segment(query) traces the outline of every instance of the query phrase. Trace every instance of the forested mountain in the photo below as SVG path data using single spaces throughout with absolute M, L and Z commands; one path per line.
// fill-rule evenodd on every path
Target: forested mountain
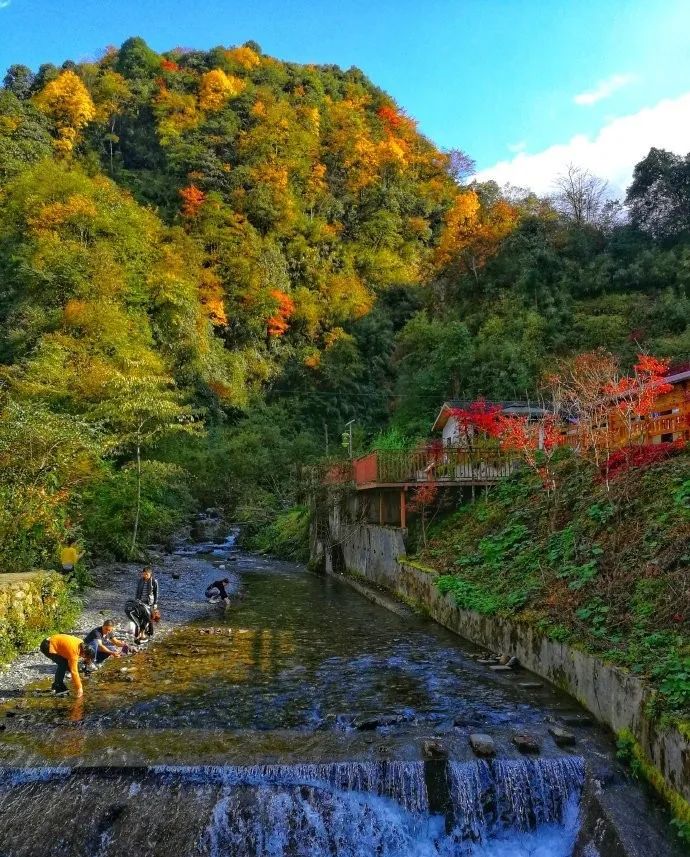
M 450 394 L 507 398 L 533 393 L 551 356 L 604 345 L 627 359 L 642 348 L 678 360 L 690 355 L 689 159 L 655 150 L 636 168 L 625 219 L 596 194 L 584 208 L 566 194 L 554 201 L 469 182 L 470 161 L 459 153 L 443 153 L 417 131 L 414 121 L 357 69 L 291 64 L 266 56 L 255 43 L 203 52 L 177 48 L 160 56 L 136 37 L 92 62 L 9 68 L 0 95 L 0 278 L 2 409 L 0 416 L 0 550 L 5 568 L 21 568 L 48 562 L 65 532 L 78 533 L 92 551 L 126 554 L 171 532 L 194 504 L 218 504 L 259 525 L 296 501 L 299 467 L 339 448 L 344 423 L 355 418 L 357 444 L 363 445 L 391 425 L 399 438 L 424 434 L 441 399 Z

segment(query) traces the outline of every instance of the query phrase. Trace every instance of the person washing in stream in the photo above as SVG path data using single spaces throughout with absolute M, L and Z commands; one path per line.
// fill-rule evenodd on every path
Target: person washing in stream
M 129 653 L 129 649 L 126 643 L 114 636 L 115 624 L 114 620 L 106 620 L 101 626 L 93 629 L 84 639 L 84 644 L 93 661 L 92 668 L 94 669 L 109 657 L 119 658 Z
M 222 603 L 226 606 L 230 603 L 230 597 L 226 588 L 230 582 L 229 578 L 225 578 L 212 583 L 205 589 L 205 598 L 211 603 Z
M 134 625 L 134 637 L 136 643 L 144 642 L 154 634 L 154 622 L 160 621 L 160 613 L 158 609 L 158 582 L 155 578 L 151 568 L 147 566 L 143 568 L 137 584 L 135 599 L 127 601 L 125 605 L 125 613 Z
M 91 653 L 80 638 L 65 634 L 56 634 L 43 640 L 39 648 L 42 654 L 56 664 L 56 670 L 52 687 L 53 692 L 57 694 L 65 694 L 69 692 L 64 680 L 67 670 L 71 674 L 73 685 L 77 698 L 83 697 L 83 689 L 78 667 L 80 659 L 83 659 L 88 667 L 92 662 Z

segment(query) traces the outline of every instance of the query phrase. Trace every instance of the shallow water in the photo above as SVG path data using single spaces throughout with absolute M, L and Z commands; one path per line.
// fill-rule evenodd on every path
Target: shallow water
M 168 832 L 179 854 L 335 857 L 469 855 L 476 857 L 567 857 L 573 851 L 582 763 L 559 752 L 548 734 L 547 716 L 574 709 L 572 701 L 548 687 L 528 693 L 518 685 L 531 677 L 524 673 L 496 675 L 468 657 L 473 647 L 423 617 L 395 615 L 369 602 L 342 582 L 312 575 L 300 567 L 236 554 L 227 543 L 199 564 L 199 592 L 220 572 L 207 564 L 224 565 L 242 585 L 242 594 L 227 610 L 210 605 L 194 623 L 177 629 L 146 651 L 107 665 L 87 681 L 84 701 L 57 700 L 36 689 L 6 708 L 13 714 L 0 736 L 0 764 L 5 765 L 0 823 L 18 856 L 23 828 L 10 809 L 21 806 L 45 837 L 68 806 L 75 817 L 71 851 L 54 847 L 53 854 L 100 854 L 119 848 L 133 824 L 138 836 L 151 829 L 140 796 L 166 806 Z M 487 732 L 495 738 L 500 756 L 515 762 L 477 763 L 467 747 L 470 732 Z M 522 761 L 510 739 L 520 730 L 539 737 L 544 755 L 561 761 Z M 423 763 L 425 741 L 441 741 L 454 763 Z M 580 748 L 605 754 L 608 741 L 595 729 L 580 736 Z M 32 769 L 12 774 L 8 766 L 28 766 Z M 90 816 L 101 818 L 93 831 Z

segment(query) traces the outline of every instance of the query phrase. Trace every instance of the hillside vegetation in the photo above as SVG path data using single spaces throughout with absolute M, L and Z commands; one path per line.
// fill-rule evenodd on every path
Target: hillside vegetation
M 575 209 L 566 199 L 543 201 L 528 192 L 470 183 L 471 161 L 460 152 L 441 152 L 417 130 L 414 120 L 357 69 L 298 65 L 266 56 L 257 44 L 157 53 L 134 37 L 91 62 L 9 68 L 0 95 L 0 567 L 13 571 L 52 563 L 57 545 L 68 533 L 76 534 L 92 554 L 135 555 L 148 543 L 164 541 L 198 506 L 220 506 L 258 531 L 299 502 L 303 466 L 338 451 L 345 422 L 355 419 L 354 446 L 361 450 L 389 425 L 401 443 L 425 434 L 442 397 L 510 398 L 534 391 L 550 358 L 604 345 L 628 363 L 641 348 L 675 360 L 690 354 L 688 158 L 654 150 L 638 167 L 628 197 L 630 220 L 622 221 L 610 204 Z M 298 513 L 273 529 L 291 541 Z
M 557 489 L 547 492 L 539 478 L 524 471 L 436 526 L 427 548 L 419 554 L 422 561 L 442 571 L 439 587 L 454 596 L 460 606 L 491 615 L 504 615 L 535 625 L 550 638 L 579 646 L 650 680 L 658 691 L 650 714 L 690 718 L 690 592 L 688 582 L 690 531 L 690 453 L 680 450 L 672 457 L 644 468 L 632 467 L 613 477 L 608 488 L 596 469 L 573 454 L 563 452 L 556 467 Z

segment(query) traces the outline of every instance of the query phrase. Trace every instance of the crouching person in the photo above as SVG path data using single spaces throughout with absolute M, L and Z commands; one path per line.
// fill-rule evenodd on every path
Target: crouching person
M 134 630 L 134 643 L 144 643 L 152 633 L 153 629 L 152 618 L 152 610 L 141 602 L 136 600 L 128 600 L 125 605 L 124 611 Z
M 229 578 L 223 578 L 225 579 L 215 581 L 209 585 L 205 591 L 205 598 L 211 603 L 217 603 L 221 601 L 226 604 L 229 602 L 230 598 L 226 588 L 230 583 Z
M 83 689 L 78 667 L 80 658 L 84 660 L 87 666 L 91 663 L 92 659 L 83 642 L 80 638 L 65 634 L 56 634 L 43 640 L 39 647 L 42 654 L 56 664 L 56 670 L 52 687 L 53 693 L 62 694 L 69 692 L 65 682 L 65 677 L 67 670 L 71 674 L 74 690 L 77 697 L 83 697 Z
M 94 628 L 84 639 L 84 645 L 91 659 L 96 665 L 101 663 L 109 657 L 119 658 L 129 652 L 128 644 L 114 636 L 115 624 L 113 620 L 106 620 L 102 626 Z

